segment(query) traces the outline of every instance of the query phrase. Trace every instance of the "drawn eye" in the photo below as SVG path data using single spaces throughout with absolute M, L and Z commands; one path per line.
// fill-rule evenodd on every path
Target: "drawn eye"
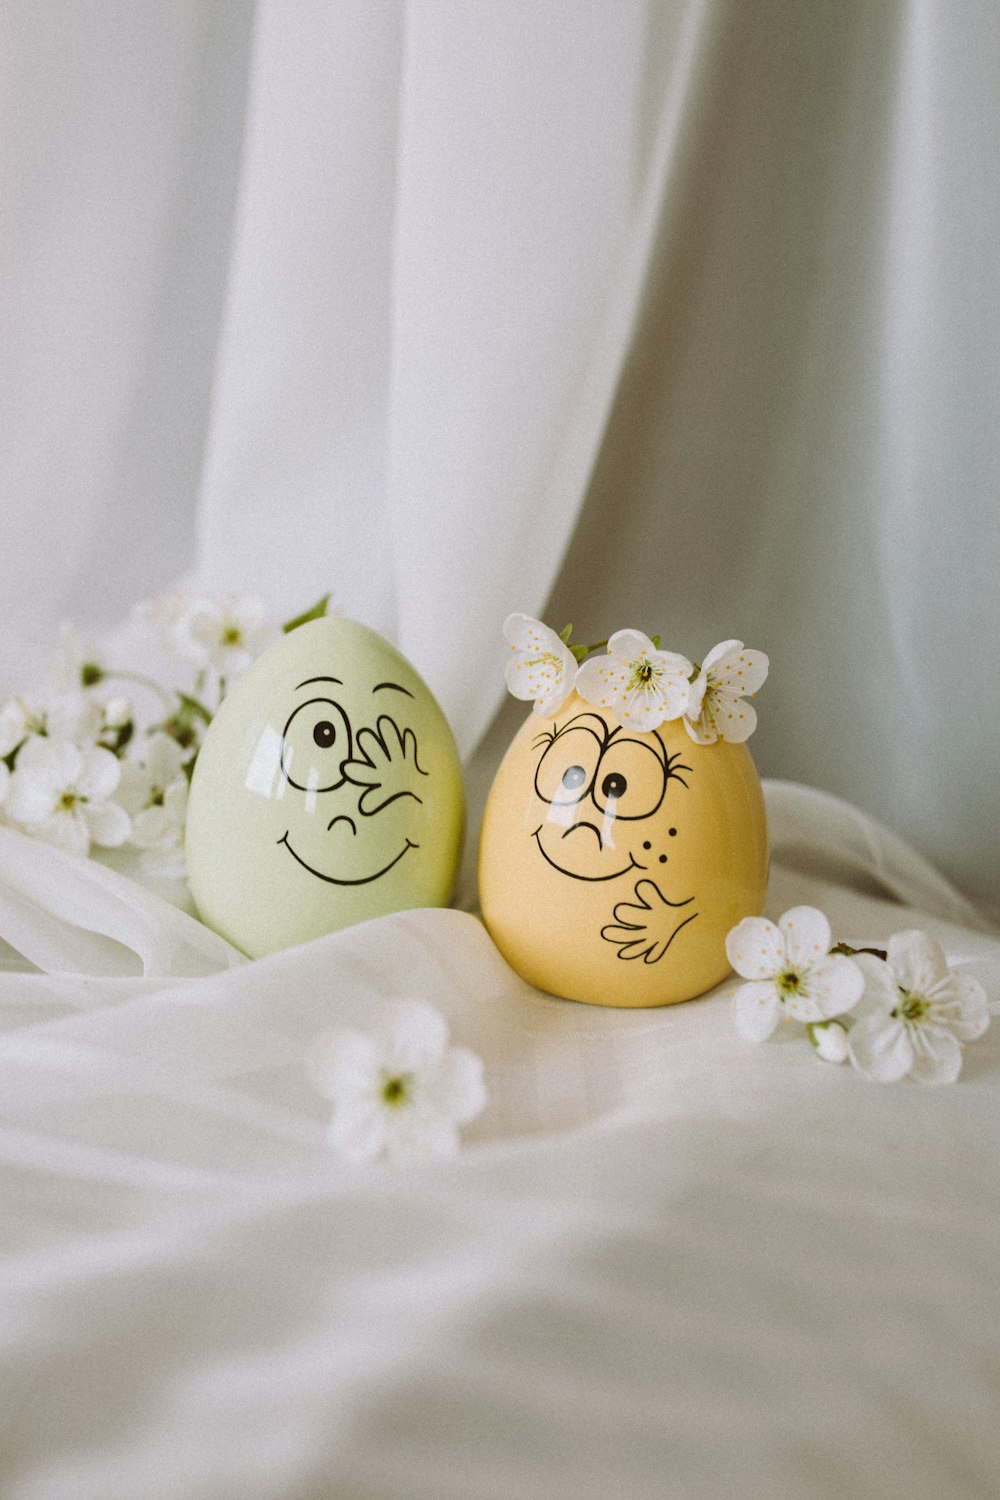
M 301 790 L 321 792 L 333 790 L 343 784 L 342 764 L 351 758 L 352 740 L 350 724 L 344 709 L 334 700 L 324 697 L 312 699 L 302 704 L 291 714 L 284 727 L 282 742 L 281 764 L 286 778 L 291 785 Z
M 615 739 L 608 746 L 601 759 L 596 781 L 600 794 L 595 790 L 594 799 L 600 810 L 617 818 L 636 819 L 647 817 L 657 810 L 663 799 L 668 779 L 664 761 L 651 745 L 635 739 Z
M 571 805 L 583 799 L 591 786 L 600 756 L 601 742 L 595 732 L 581 725 L 571 726 L 556 735 L 541 758 L 535 776 L 535 788 L 539 796 L 548 804 Z

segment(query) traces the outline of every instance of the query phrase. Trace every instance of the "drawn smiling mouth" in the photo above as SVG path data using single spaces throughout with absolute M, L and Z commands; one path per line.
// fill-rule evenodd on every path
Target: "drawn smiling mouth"
M 386 866 L 370 875 L 353 879 L 338 877 L 323 873 L 310 865 L 297 854 L 288 841 L 288 829 L 278 842 L 279 846 L 283 844 L 295 860 L 312 875 L 328 883 L 346 886 L 359 886 L 371 883 L 389 872 L 402 859 L 409 849 L 415 849 L 421 847 L 408 839 L 405 840 L 403 849 Z
M 542 856 L 552 868 L 574 879 L 591 882 L 601 882 L 615 879 L 635 868 L 645 871 L 647 867 L 638 863 L 630 853 L 629 858 L 629 864 L 622 868 L 603 875 L 582 875 L 559 864 L 546 852 L 539 837 L 542 825 L 540 824 L 532 835 Z

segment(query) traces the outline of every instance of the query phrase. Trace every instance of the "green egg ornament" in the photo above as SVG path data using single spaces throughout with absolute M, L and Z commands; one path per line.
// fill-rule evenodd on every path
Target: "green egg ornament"
M 368 627 L 339 616 L 299 625 L 262 656 L 227 695 L 206 734 L 190 787 L 185 846 L 192 895 L 202 921 L 251 957 L 259 957 L 395 910 L 447 905 L 454 887 L 462 843 L 464 800 L 459 756 L 448 723 L 425 683 L 397 650 Z

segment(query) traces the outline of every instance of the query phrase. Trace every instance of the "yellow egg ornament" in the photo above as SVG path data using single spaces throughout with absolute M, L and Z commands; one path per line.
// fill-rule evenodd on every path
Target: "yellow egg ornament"
M 447 904 L 454 884 L 462 841 L 464 801 L 459 757 L 448 723 L 426 685 L 405 658 L 376 632 L 343 617 L 329 617 L 299 625 L 255 662 L 223 701 L 208 730 L 195 766 L 188 807 L 185 846 L 192 895 L 202 920 L 251 957 L 259 957 L 395 910 Z
M 513 615 L 505 628 L 529 655 L 512 666 L 532 666 L 536 709 L 515 737 L 497 772 L 485 809 L 480 842 L 479 889 L 484 922 L 500 952 L 523 979 L 559 997 L 613 1007 L 653 1007 L 694 998 L 720 982 L 728 973 L 725 934 L 744 917 L 761 914 L 767 885 L 768 841 L 761 785 L 746 743 L 730 742 L 716 732 L 732 712 L 734 733 L 742 733 L 753 711 L 736 694 L 755 690 L 744 682 L 737 642 L 726 642 L 707 657 L 692 695 L 687 678 L 696 671 L 687 659 L 660 651 L 639 632 L 621 632 L 633 658 L 617 661 L 612 653 L 580 670 L 561 638 L 537 622 Z M 661 721 L 643 709 L 661 657 L 675 660 L 676 693 L 668 707 L 687 702 L 696 733 L 716 735 L 713 743 L 697 743 L 679 716 Z M 624 669 L 632 669 L 639 695 L 613 705 L 600 702 L 625 686 Z M 766 658 L 753 652 L 750 682 L 767 673 Z M 547 681 L 562 687 L 547 696 L 559 706 L 545 714 Z M 565 689 L 576 678 L 591 701 Z M 508 681 L 522 697 L 521 679 L 508 670 Z M 633 725 L 655 719 L 648 731 Z M 548 679 L 538 667 L 548 657 Z M 645 653 L 636 663 L 637 640 Z

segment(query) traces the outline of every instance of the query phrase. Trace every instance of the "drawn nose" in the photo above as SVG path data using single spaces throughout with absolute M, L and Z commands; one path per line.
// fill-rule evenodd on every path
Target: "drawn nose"
M 357 832 L 356 826 L 353 819 L 347 815 L 336 815 L 330 821 L 327 826 L 327 831 L 331 832 L 335 826 L 340 823 L 346 823 L 350 828 L 352 836 L 356 836 Z

